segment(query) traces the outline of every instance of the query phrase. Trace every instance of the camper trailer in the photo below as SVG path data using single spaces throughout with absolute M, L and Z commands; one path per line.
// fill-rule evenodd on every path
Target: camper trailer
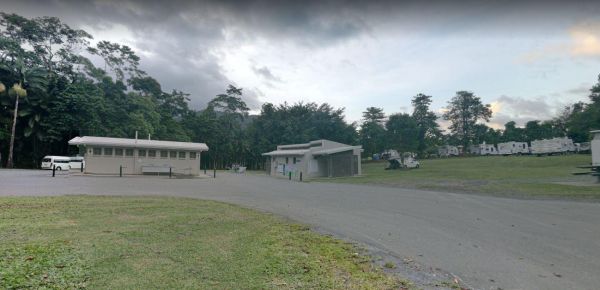
M 479 145 L 479 154 L 482 155 L 497 155 L 498 153 L 495 146 L 492 144 L 488 144 L 484 143 Z
M 576 151 L 576 146 L 570 138 L 564 137 L 559 138 L 545 139 L 531 141 L 531 153 L 539 156 L 543 155 L 562 154 Z
M 455 146 L 447 145 L 443 145 L 445 146 L 439 146 L 438 149 L 438 155 L 441 157 L 447 157 L 454 156 L 458 156 L 459 154 L 458 148 Z
M 525 154 L 529 154 L 529 147 L 526 142 L 521 142 L 509 141 L 511 142 L 498 143 L 498 154 L 503 155 Z

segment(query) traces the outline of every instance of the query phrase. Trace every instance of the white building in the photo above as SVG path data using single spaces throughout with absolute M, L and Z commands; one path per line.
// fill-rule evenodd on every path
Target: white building
M 313 177 L 332 177 L 361 175 L 361 158 L 362 146 L 353 146 L 327 140 L 315 140 L 308 143 L 299 144 L 281 145 L 277 146 L 277 150 L 261 154 L 268 157 L 266 172 L 272 176 L 287 178 L 291 177 L 297 180 L 302 176 L 303 180 Z
M 592 162 L 592 166 L 599 167 L 600 167 L 600 130 L 591 131 L 592 135 L 593 133 L 593 138 L 591 142 Z
M 527 143 L 525 142 L 519 142 L 512 141 L 508 142 L 500 143 L 497 144 L 498 148 L 498 154 L 504 155 L 523 154 L 529 154 L 529 147 Z
M 68 144 L 83 147 L 85 163 L 85 173 L 100 174 L 119 174 L 121 169 L 123 174 L 168 174 L 171 169 L 173 174 L 192 175 L 197 176 L 200 172 L 200 164 L 201 152 L 208 151 L 207 145 L 203 143 L 182 142 L 118 138 L 86 136 L 72 138 Z

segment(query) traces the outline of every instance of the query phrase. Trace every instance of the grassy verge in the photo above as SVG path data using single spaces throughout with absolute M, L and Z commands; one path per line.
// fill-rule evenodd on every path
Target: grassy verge
M 591 184 L 592 179 L 587 176 L 573 176 L 571 172 L 582 171 L 577 166 L 588 164 L 592 161 L 590 155 L 567 155 L 542 157 L 530 156 L 493 156 L 437 159 L 421 160 L 421 168 L 412 170 L 383 170 L 387 165 L 387 161 L 377 162 L 371 162 L 363 164 L 363 176 L 319 180 L 324 181 L 365 184 L 374 184 L 446 191 L 490 194 L 503 196 L 596 199 L 600 198 L 600 186 Z
M 35 198 L 0 198 L 0 289 L 38 288 L 59 289 L 207 289 L 318 289 L 327 288 L 350 289 L 395 289 L 408 286 L 406 282 L 387 274 L 372 264 L 369 258 L 358 254 L 354 246 L 333 238 L 316 234 L 303 225 L 293 224 L 267 214 L 222 203 L 189 199 L 142 197 L 95 197 L 70 196 Z

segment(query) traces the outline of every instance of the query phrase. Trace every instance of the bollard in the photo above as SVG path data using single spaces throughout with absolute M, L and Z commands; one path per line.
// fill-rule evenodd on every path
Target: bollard
M 204 171 L 205 176 L 207 173 L 207 166 L 205 166 Z
M 80 168 L 80 172 L 83 173 L 83 163 L 82 161 Z
M 291 170 L 289 173 L 289 180 L 291 180 L 292 174 Z
M 55 164 L 53 164 L 52 173 L 52 177 L 55 177 L 55 172 L 56 168 Z
M 122 177 L 122 164 L 120 167 L 120 171 L 119 176 Z
M 300 174 L 299 178 L 300 182 L 302 182 L 302 178 L 303 180 L 302 176 L 303 178 L 302 173 L 301 171 Z
M 214 178 L 216 178 L 216 168 L 214 168 L 213 177 Z
M 172 169 L 170 166 L 169 171 L 169 179 L 171 179 L 172 173 Z

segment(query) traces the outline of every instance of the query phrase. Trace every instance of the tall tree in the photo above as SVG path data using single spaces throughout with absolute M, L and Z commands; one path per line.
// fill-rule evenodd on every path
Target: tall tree
M 10 141 L 9 146 L 9 151 L 7 161 L 7 168 L 13 168 L 13 155 L 17 118 L 19 111 L 19 99 L 27 97 L 28 90 L 32 91 L 37 90 L 43 91 L 47 83 L 46 78 L 46 74 L 44 70 L 39 68 L 27 68 L 21 59 L 18 59 L 13 68 L 3 64 L 0 65 L 0 69 L 7 71 L 12 74 L 17 81 L 13 84 L 12 88 L 8 90 L 8 94 L 15 99 L 14 103 L 13 116 Z
M 378 153 L 384 150 L 385 132 L 384 123 L 385 115 L 382 108 L 372 107 L 368 107 L 363 113 L 362 125 L 359 134 L 365 155 L 370 156 L 375 153 Z
M 447 111 L 443 114 L 444 119 L 450 121 L 451 124 L 449 128 L 465 148 L 474 141 L 475 133 L 475 126 L 479 120 L 489 121 L 492 115 L 492 112 L 489 104 L 484 105 L 479 97 L 475 96 L 472 92 L 466 91 L 458 91 L 454 97 L 448 102 Z
M 432 102 L 432 97 L 424 94 L 418 94 L 412 98 L 413 112 L 412 117 L 416 123 L 418 130 L 417 136 L 418 144 L 416 151 L 422 155 L 429 146 L 435 145 L 435 142 L 441 133 L 437 119 L 436 114 L 429 109 Z
M 397 150 L 401 152 L 413 152 L 417 150 L 419 145 L 418 137 L 420 132 L 419 127 L 415 119 L 411 115 L 400 113 L 390 115 L 386 123 L 386 143 L 388 148 Z

